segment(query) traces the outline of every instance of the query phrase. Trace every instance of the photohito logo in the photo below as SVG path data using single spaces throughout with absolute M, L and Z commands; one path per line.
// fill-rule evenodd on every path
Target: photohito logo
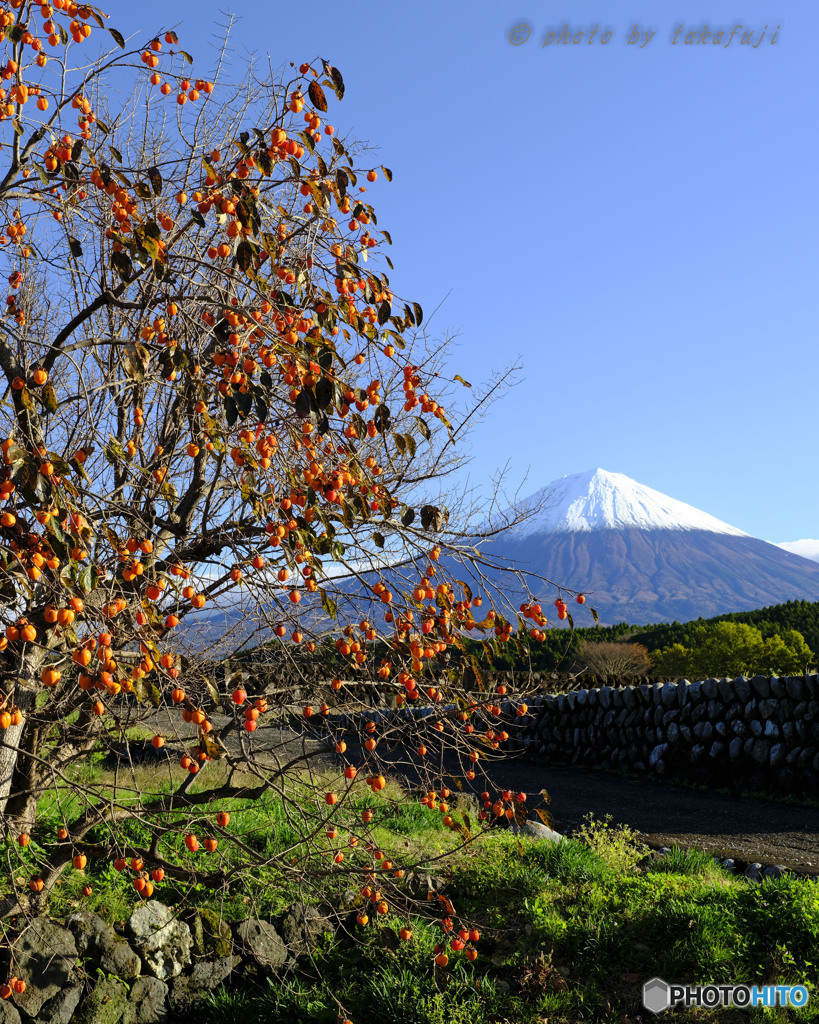
M 802 1007 L 807 1004 L 809 997 L 807 987 L 800 985 L 777 985 L 751 986 L 715 985 L 695 986 L 670 984 L 659 978 L 653 978 L 644 984 L 643 1005 L 650 1012 L 658 1014 L 673 1006 L 698 1007 L 734 1006 L 740 1008 L 761 1006 L 765 1007 L 786 1006 Z

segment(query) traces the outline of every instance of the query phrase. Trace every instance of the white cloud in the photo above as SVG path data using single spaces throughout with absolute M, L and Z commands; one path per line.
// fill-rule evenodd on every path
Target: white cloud
M 779 547 L 787 551 L 808 559 L 819 562 L 819 539 L 803 539 L 790 542 L 773 542 Z

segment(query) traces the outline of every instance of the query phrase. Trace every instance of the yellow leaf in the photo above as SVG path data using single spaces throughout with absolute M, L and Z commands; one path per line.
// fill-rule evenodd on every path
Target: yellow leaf
M 554 820 L 550 813 L 543 809 L 537 808 L 536 812 L 546 826 L 553 829 L 554 827 Z
M 220 740 L 209 733 L 200 733 L 200 741 L 203 745 L 208 756 L 215 760 L 222 759 L 227 753 L 227 748 L 222 744 Z
M 47 411 L 52 414 L 56 412 L 58 406 L 56 393 L 54 388 L 50 383 L 43 386 L 41 394 L 44 406 Z
M 132 691 L 137 698 L 142 703 L 147 703 L 149 702 L 158 707 L 161 703 L 161 696 L 155 685 L 151 684 L 141 677 L 132 682 Z

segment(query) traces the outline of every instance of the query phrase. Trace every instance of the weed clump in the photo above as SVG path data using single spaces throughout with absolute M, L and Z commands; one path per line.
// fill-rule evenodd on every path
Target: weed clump
M 637 832 L 627 825 L 612 825 L 612 817 L 609 813 L 602 819 L 596 819 L 592 811 L 584 817 L 584 824 L 573 833 L 574 837 L 584 843 L 594 852 L 614 871 L 623 872 L 631 870 L 648 852 L 648 847 L 639 841 Z

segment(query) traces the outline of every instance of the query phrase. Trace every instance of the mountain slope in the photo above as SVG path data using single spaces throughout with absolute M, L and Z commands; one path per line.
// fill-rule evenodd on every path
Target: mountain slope
M 803 539 L 790 542 L 780 542 L 775 545 L 786 551 L 799 555 L 812 561 L 819 561 L 819 540 L 815 539 Z

